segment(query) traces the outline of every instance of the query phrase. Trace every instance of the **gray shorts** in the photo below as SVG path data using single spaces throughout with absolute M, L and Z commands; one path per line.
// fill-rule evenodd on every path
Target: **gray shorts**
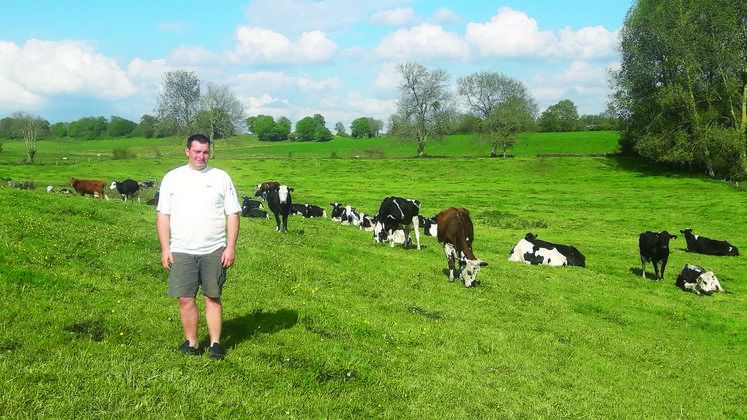
M 224 247 L 210 254 L 200 255 L 177 253 L 172 254 L 174 261 L 171 267 L 169 278 L 168 297 L 196 297 L 197 292 L 201 287 L 203 296 L 217 298 L 221 296 L 226 277 L 226 270 L 222 267 L 221 258 Z

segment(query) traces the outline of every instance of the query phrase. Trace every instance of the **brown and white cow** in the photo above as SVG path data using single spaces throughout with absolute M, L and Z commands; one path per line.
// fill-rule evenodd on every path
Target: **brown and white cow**
M 452 207 L 438 213 L 437 241 L 443 246 L 449 269 L 449 280 L 454 281 L 455 277 L 462 277 L 465 287 L 471 287 L 475 285 L 475 279 L 481 268 L 489 264 L 475 257 L 472 250 L 473 234 L 473 225 L 467 209 Z M 455 274 L 455 260 L 459 260 L 459 272 Z
M 96 180 L 82 180 L 71 177 L 70 180 L 70 184 L 76 191 L 80 196 L 84 196 L 85 194 L 89 194 L 95 197 L 97 196 L 103 198 L 108 199 L 104 192 L 104 181 Z

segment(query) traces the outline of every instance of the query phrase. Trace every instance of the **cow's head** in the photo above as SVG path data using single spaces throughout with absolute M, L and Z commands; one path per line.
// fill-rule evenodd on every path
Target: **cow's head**
M 474 260 L 465 260 L 464 264 L 461 268 L 461 271 L 460 275 L 464 282 L 464 287 L 472 287 L 480 283 L 475 281 L 477 274 L 479 274 L 481 268 L 489 264 L 478 259 Z
M 715 292 L 724 291 L 716 277 L 714 273 L 709 271 L 702 274 L 697 278 L 697 282 L 694 287 L 695 293 L 699 294 L 703 294 L 710 295 Z
M 377 220 L 376 220 L 374 225 L 373 234 L 373 238 L 374 242 L 378 243 L 382 243 L 388 241 L 388 233 L 385 228 L 384 224 Z
M 117 187 L 117 182 L 115 179 L 110 185 L 110 190 L 115 190 Z

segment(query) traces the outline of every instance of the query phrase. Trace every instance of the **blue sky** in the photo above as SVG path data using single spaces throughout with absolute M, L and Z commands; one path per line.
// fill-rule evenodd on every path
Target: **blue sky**
M 388 121 L 398 99 L 396 64 L 405 61 L 419 62 L 429 68 L 448 70 L 452 80 L 480 71 L 496 71 L 524 81 L 543 109 L 564 99 L 573 100 L 581 115 L 604 112 L 608 86 L 605 72 L 618 64 L 617 34 L 633 0 L 499 1 L 472 0 L 463 2 L 382 0 L 374 1 L 338 0 L 228 0 L 215 2 L 170 0 L 113 2 L 29 0 L 5 3 L 0 31 L 0 119 L 20 110 L 40 116 L 52 122 L 67 122 L 90 116 L 119 116 L 138 122 L 143 114 L 153 113 L 164 73 L 176 69 L 193 69 L 204 84 L 228 85 L 245 106 L 247 117 L 261 114 L 288 117 L 293 122 L 320 112 L 331 130 L 338 121 L 349 127 L 354 119 L 365 116 Z

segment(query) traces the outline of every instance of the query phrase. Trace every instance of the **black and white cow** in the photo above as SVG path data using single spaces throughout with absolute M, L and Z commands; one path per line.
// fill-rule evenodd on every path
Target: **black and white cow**
M 143 180 L 138 183 L 141 189 L 153 188 L 157 187 L 157 182 L 154 180 Z
M 280 187 L 281 183 L 274 181 L 266 182 L 257 185 L 257 190 L 254 195 L 256 197 L 261 197 L 261 199 L 267 201 L 267 196 L 269 191 L 276 188 Z
M 715 292 L 725 292 L 715 275 L 712 271 L 707 271 L 699 266 L 689 264 L 685 264 L 683 267 L 676 280 L 676 286 L 680 288 L 684 291 L 691 291 L 699 295 L 703 294 L 710 295 Z
M 438 223 L 437 220 L 438 215 L 434 215 L 434 216 L 430 218 L 426 218 L 419 214 L 419 224 L 423 229 L 423 233 L 427 236 L 437 236 Z
M 646 278 L 645 269 L 646 262 L 652 263 L 655 271 L 655 275 L 654 279 L 663 279 L 665 269 L 670 251 L 669 246 L 670 240 L 677 239 L 677 235 L 672 235 L 665 231 L 657 232 L 647 231 L 639 234 L 639 250 L 642 267 L 642 277 Z
M 343 211 L 344 213 L 345 207 L 339 202 L 334 202 L 329 204 L 333 207 L 332 208 L 330 215 L 330 219 L 331 221 L 340 222 L 342 221 Z
M 394 246 L 394 232 L 401 228 L 404 232 L 405 240 L 402 247 L 406 248 L 408 243 L 406 239 L 409 237 L 409 232 L 414 230 L 417 243 L 417 250 L 421 249 L 419 241 L 420 232 L 418 219 L 420 204 L 419 200 L 407 199 L 399 197 L 390 196 L 382 200 L 379 210 L 374 217 L 375 223 L 373 233 L 373 238 L 375 242 L 389 242 L 392 247 Z
M 305 202 L 302 212 L 302 216 L 305 218 L 316 218 L 321 217 L 326 218 L 326 211 L 322 207 L 306 203 Z
M 304 204 L 301 204 L 293 203 L 290 208 L 289 211 L 289 215 L 302 215 L 304 210 Z
M 361 221 L 359 227 L 360 230 L 373 231 L 373 230 L 375 226 L 375 222 L 374 217 L 367 214 L 361 213 Z
M 270 187 L 266 194 L 267 196 L 267 202 L 270 210 L 274 215 L 276 222 L 276 231 L 280 233 L 281 227 L 281 217 L 282 219 L 282 228 L 283 232 L 287 232 L 287 222 L 292 202 L 291 192 L 295 190 L 285 185 L 280 185 L 276 187 Z
M 257 217 L 268 218 L 266 211 L 262 210 L 264 208 L 261 202 L 257 200 L 254 200 L 246 196 L 243 196 L 241 206 L 242 210 L 241 215 L 243 217 Z
M 511 251 L 508 261 L 513 261 L 524 262 L 528 264 L 535 265 L 566 266 L 574 266 L 585 267 L 585 257 L 573 246 L 555 244 L 537 239 L 537 236 L 531 233 L 527 233 L 524 238 L 517 243 Z
M 476 284 L 475 279 L 481 268 L 489 264 L 475 257 L 472 250 L 472 245 L 474 238 L 473 225 L 467 209 L 452 207 L 441 212 L 436 216 L 439 220 L 436 237 L 444 250 L 449 270 L 449 280 L 453 282 L 455 278 L 462 278 L 465 287 L 470 287 Z M 459 264 L 459 270 L 455 272 L 456 260 Z
M 135 181 L 131 179 L 127 179 L 119 183 L 116 179 L 110 184 L 110 190 L 117 190 L 120 194 L 123 201 L 127 201 L 127 197 L 137 197 L 138 203 L 140 203 L 140 197 L 139 193 L 140 189 L 140 185 Z
M 701 254 L 721 256 L 738 256 L 739 252 L 737 247 L 732 245 L 724 240 L 715 240 L 705 237 L 693 234 L 691 228 L 687 228 L 679 231 L 684 234 L 687 246 L 687 251 Z

